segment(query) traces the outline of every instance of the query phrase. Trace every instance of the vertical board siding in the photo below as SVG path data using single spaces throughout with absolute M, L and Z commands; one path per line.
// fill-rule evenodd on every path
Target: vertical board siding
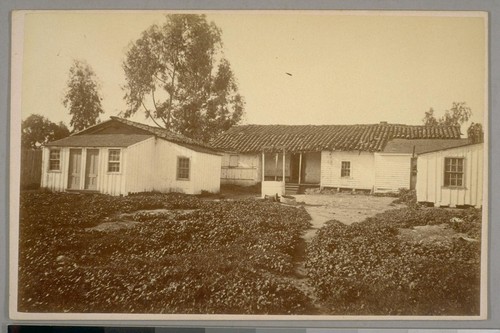
M 42 171 L 42 159 L 43 151 L 40 149 L 35 150 L 33 149 L 21 149 L 21 167 L 20 184 L 21 188 L 28 188 L 26 187 L 36 188 L 41 185 Z
M 304 172 L 304 178 L 303 182 L 308 183 L 320 183 L 321 179 L 321 152 L 314 152 L 312 153 L 303 153 L 303 166 L 305 163 Z
M 155 175 L 158 166 L 154 164 L 155 158 L 155 138 L 151 138 L 138 143 L 127 148 L 126 188 L 125 190 L 126 194 L 130 193 L 134 193 L 154 190 Z
M 164 140 L 157 140 L 155 146 L 155 159 L 151 162 L 154 166 L 155 173 L 154 178 L 153 190 L 161 192 L 177 192 L 191 194 L 193 193 L 193 155 L 195 152 L 189 149 Z M 185 157 L 190 159 L 190 180 L 177 180 L 177 161 L 178 157 Z
M 431 202 L 438 206 L 449 206 L 453 207 L 463 205 L 482 206 L 483 194 L 483 144 L 477 144 L 419 155 L 417 162 L 417 201 L 422 202 Z M 464 187 L 444 187 L 444 161 L 446 157 L 455 157 L 464 158 Z
M 49 159 L 50 149 L 44 146 L 42 156 L 42 172 L 41 187 L 49 189 L 53 191 L 64 191 L 67 187 L 68 176 L 69 158 L 69 148 L 57 148 L 60 149 L 60 171 L 49 171 Z
M 86 161 L 86 149 L 99 149 L 98 161 L 97 191 L 105 194 L 116 195 L 125 194 L 125 190 L 124 186 L 125 182 L 125 164 L 126 148 L 99 148 L 93 147 L 91 148 L 76 148 L 82 150 L 82 165 L 80 186 L 80 190 L 84 189 L 84 183 L 85 172 L 84 168 Z M 49 156 L 50 148 L 43 148 L 42 161 L 42 179 L 41 186 L 54 191 L 64 191 L 68 189 L 69 157 L 71 148 L 67 147 L 59 148 L 61 153 L 61 167 L 60 171 L 48 171 Z M 121 149 L 122 154 L 121 156 L 120 173 L 107 173 L 108 149 Z
M 125 184 L 125 177 L 126 171 L 125 169 L 127 152 L 127 148 L 114 148 L 100 148 L 99 159 L 99 168 L 97 184 L 97 190 L 102 193 L 112 195 L 121 195 L 126 194 L 124 186 Z M 120 171 L 116 173 L 112 173 L 108 172 L 108 163 L 109 149 L 120 149 L 121 153 L 120 158 Z
M 337 151 L 331 152 L 327 151 L 323 151 L 321 157 L 321 187 L 334 187 L 360 189 L 373 189 L 375 175 L 374 168 L 374 154 L 369 152 L 349 152 Z M 341 177 L 341 161 L 350 161 L 350 177 Z
M 192 180 L 194 185 L 193 190 L 194 194 L 198 194 L 204 191 L 215 193 L 220 192 L 220 184 L 221 156 L 210 154 L 195 152 L 192 165 Z
M 97 192 L 112 195 L 126 195 L 130 193 L 149 191 L 172 192 L 180 192 L 190 194 L 199 194 L 203 190 L 216 193 L 220 191 L 221 156 L 198 152 L 161 139 L 151 138 L 126 148 L 115 148 L 111 147 L 101 148 L 96 147 L 82 148 L 82 164 L 80 190 L 84 190 L 87 149 L 99 149 L 97 172 Z M 42 173 L 41 186 L 56 191 L 65 191 L 68 187 L 69 155 L 70 147 L 58 148 L 61 152 L 61 171 L 48 171 L 49 155 L 49 148 L 43 148 L 42 157 Z M 185 157 L 190 159 L 190 175 L 189 180 L 177 180 L 177 157 Z M 109 149 L 120 149 L 120 172 L 108 172 Z
M 222 184 L 232 184 L 248 186 L 258 184 L 261 180 L 261 159 L 260 155 L 250 154 L 238 154 L 238 166 L 230 166 L 230 156 L 235 154 L 224 153 L 221 160 L 220 178 Z
M 375 185 L 374 192 L 385 191 L 397 191 L 401 188 L 410 188 L 411 164 L 411 155 L 387 154 L 375 153 L 374 157 L 375 159 Z

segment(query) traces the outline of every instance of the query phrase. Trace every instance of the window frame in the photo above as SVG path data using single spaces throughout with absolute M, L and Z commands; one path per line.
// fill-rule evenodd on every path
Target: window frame
M 340 174 L 341 178 L 350 178 L 351 176 L 351 161 L 341 161 L 341 165 L 340 172 L 341 170 Z M 349 166 L 346 168 L 343 166 L 345 165 Z M 344 173 L 347 172 L 347 174 Z
M 465 157 L 455 157 L 452 156 L 448 157 L 444 157 L 443 163 L 443 188 L 465 188 L 465 168 L 466 164 L 465 161 Z M 457 162 L 456 164 L 452 164 L 455 159 Z M 459 165 L 458 161 L 461 161 L 461 165 Z M 446 168 L 449 164 L 449 170 Z M 448 165 L 447 161 L 451 161 Z M 459 167 L 461 167 L 461 171 L 459 171 Z M 454 179 L 455 184 L 452 184 Z M 460 186 L 458 183 L 460 179 Z
M 235 154 L 231 154 L 230 156 L 229 154 L 229 159 L 228 164 L 229 168 L 237 168 L 239 165 L 239 155 Z M 236 159 L 236 164 L 231 163 L 232 159 L 233 160 Z
M 52 148 L 54 149 L 49 149 L 48 167 L 48 171 L 51 172 L 61 172 L 61 149 L 59 148 Z M 52 161 L 57 161 L 58 163 L 58 167 L 57 169 L 53 168 L 52 167 Z M 58 159 L 52 158 L 52 152 L 58 152 Z
M 106 169 L 108 174 L 120 174 L 122 169 L 122 149 L 116 148 L 110 148 L 109 150 L 108 148 L 107 159 L 107 167 Z M 110 159 L 111 155 L 111 152 L 116 152 L 114 151 L 118 151 L 118 160 L 112 160 Z M 110 170 L 110 166 L 113 164 L 118 166 L 118 170 Z
M 191 169 L 191 158 L 183 156 L 177 156 L 176 176 L 176 180 L 183 181 L 190 181 Z M 186 160 L 188 161 L 187 170 L 187 177 L 181 177 L 181 170 L 185 171 L 187 167 L 183 166 L 181 168 L 181 161 L 182 161 Z

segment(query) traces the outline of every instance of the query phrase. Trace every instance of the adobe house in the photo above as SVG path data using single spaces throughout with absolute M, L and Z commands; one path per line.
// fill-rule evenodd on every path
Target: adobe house
M 146 125 L 112 116 L 111 119 L 103 122 L 62 139 L 48 143 L 43 147 L 41 187 L 57 191 L 91 191 L 113 195 L 124 195 L 144 191 L 179 192 L 198 195 L 201 191 L 220 192 L 221 154 L 208 146 L 186 137 L 160 128 Z
M 262 182 L 262 194 L 278 194 L 302 192 L 305 188 L 312 187 L 330 188 L 384 192 L 397 191 L 401 188 L 414 188 L 416 182 L 414 169 L 418 152 L 433 147 L 445 148 L 463 144 L 459 127 L 451 126 L 418 126 L 381 123 L 377 124 L 359 125 L 253 125 L 235 126 L 212 141 L 212 146 L 224 152 L 222 159 L 221 184 L 254 185 Z

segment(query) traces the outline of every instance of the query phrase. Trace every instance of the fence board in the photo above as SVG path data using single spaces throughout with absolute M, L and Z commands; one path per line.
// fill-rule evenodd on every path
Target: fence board
M 41 183 L 42 161 L 42 150 L 40 149 L 36 150 L 32 149 L 21 149 L 21 177 L 20 181 L 21 189 L 32 189 L 39 188 Z

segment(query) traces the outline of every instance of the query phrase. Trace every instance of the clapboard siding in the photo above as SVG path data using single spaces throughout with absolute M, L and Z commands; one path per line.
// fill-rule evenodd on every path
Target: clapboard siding
M 483 196 L 483 144 L 470 145 L 418 155 L 417 168 L 418 172 L 417 181 L 417 200 L 420 202 L 431 202 L 438 206 L 445 206 L 470 205 L 479 207 L 482 206 Z M 460 187 L 444 187 L 444 162 L 447 157 L 452 157 L 464 158 L 464 186 Z
M 377 192 L 392 191 L 397 191 L 401 188 L 410 188 L 411 164 L 411 154 L 383 154 L 375 153 L 375 186 L 374 190 Z
M 372 190 L 374 182 L 374 154 L 369 152 L 360 152 L 338 151 L 328 152 L 330 151 L 323 151 L 321 155 L 321 187 L 334 187 L 360 189 L 367 189 Z M 341 161 L 349 161 L 351 166 L 350 177 L 341 177 Z

